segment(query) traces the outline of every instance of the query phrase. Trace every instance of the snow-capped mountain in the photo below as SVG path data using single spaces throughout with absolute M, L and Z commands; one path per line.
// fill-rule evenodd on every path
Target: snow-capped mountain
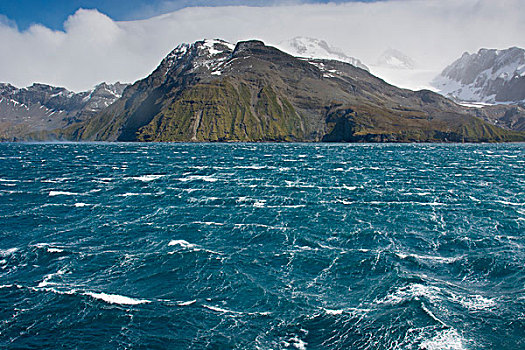
M 323 59 L 336 60 L 348 63 L 365 70 L 369 72 L 369 68 L 358 59 L 347 55 L 340 49 L 330 46 L 326 41 L 307 37 L 297 37 L 280 43 L 276 46 L 283 51 L 297 57 L 313 59 Z
M 389 83 L 398 87 L 414 90 L 433 90 L 432 86 L 428 83 L 437 75 L 438 71 L 431 68 L 419 64 L 408 55 L 396 49 L 389 48 L 380 55 L 370 67 L 371 73 L 379 77 Z
M 384 68 L 407 69 L 415 69 L 417 65 L 414 60 L 413 60 L 407 55 L 400 51 L 395 49 L 389 48 L 380 55 L 376 61 L 375 66 L 386 67 Z
M 257 40 L 242 41 L 235 44 L 216 39 L 178 45 L 151 74 L 127 87 L 102 84 L 90 92 L 76 93 L 64 89 L 41 84 L 19 89 L 7 84 L 1 85 L 0 94 L 4 105 L 0 105 L 0 141 L 30 140 L 188 142 L 205 141 L 328 141 L 333 142 L 368 141 L 457 141 L 522 141 L 524 135 L 499 128 L 475 117 L 483 111 L 461 106 L 431 91 L 413 91 L 400 89 L 351 64 L 338 60 L 295 57 Z M 515 116 L 508 114 L 509 128 L 520 124 L 521 110 L 516 110 Z M 496 120 L 510 106 L 496 106 L 502 109 L 492 111 L 489 120 Z
M 513 47 L 505 50 L 487 49 L 480 49 L 477 53 L 471 54 L 466 52 L 457 60 L 445 69 L 432 83 L 443 95 L 462 101 L 492 103 L 525 103 L 525 49 Z
M 124 90 L 128 85 L 119 83 L 111 84 L 101 83 L 91 90 L 78 93 L 73 92 L 61 87 L 57 87 L 36 83 L 26 88 L 19 88 L 7 83 L 0 83 L 0 132 L 14 128 L 30 132 L 37 132 L 43 129 L 47 130 L 62 127 L 70 123 L 84 119 L 102 110 L 121 97 Z
M 166 76 L 172 69 L 177 69 L 181 66 L 188 69 L 182 62 L 192 65 L 191 72 L 196 73 L 208 70 L 211 75 L 220 75 L 225 62 L 229 59 L 236 45 L 220 39 L 206 39 L 192 44 L 183 43 L 176 47 L 161 63 L 158 69 L 162 70 Z

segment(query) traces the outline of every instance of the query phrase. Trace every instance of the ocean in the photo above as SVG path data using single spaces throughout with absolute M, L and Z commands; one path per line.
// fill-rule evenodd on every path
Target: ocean
M 489 349 L 525 349 L 525 144 L 229 144 L 59 143 L 39 144 L 5 143 L 0 145 L 0 349 Z

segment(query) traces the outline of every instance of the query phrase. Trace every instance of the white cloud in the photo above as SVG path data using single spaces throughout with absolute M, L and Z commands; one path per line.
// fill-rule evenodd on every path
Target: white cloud
M 525 0 L 400 0 L 369 3 L 321 4 L 257 7 L 236 6 L 224 7 L 199 7 L 189 8 L 144 20 L 117 22 L 95 10 L 79 10 L 66 21 L 63 31 L 54 31 L 37 24 L 22 32 L 5 19 L 0 19 L 0 44 L 3 49 L 0 58 L 0 79 L 22 87 L 37 81 L 67 87 L 74 90 L 85 90 L 102 81 L 134 81 L 149 74 L 172 48 L 182 42 L 191 42 L 204 38 L 223 38 L 230 41 L 257 38 L 273 44 L 300 35 L 320 38 L 371 65 L 387 47 L 399 49 L 418 62 L 422 71 L 437 72 L 466 51 L 475 51 L 482 47 L 505 48 L 512 46 L 525 47 L 525 23 L 522 12 Z

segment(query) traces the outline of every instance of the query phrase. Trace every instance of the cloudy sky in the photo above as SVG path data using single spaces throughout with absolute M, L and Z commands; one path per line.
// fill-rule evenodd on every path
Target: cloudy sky
M 62 86 L 76 91 L 85 90 L 100 82 L 132 82 L 149 74 L 169 51 L 182 42 L 191 42 L 204 38 L 222 38 L 232 42 L 256 37 L 273 45 L 299 35 L 322 39 L 371 66 L 385 49 L 392 48 L 402 51 L 416 61 L 418 68 L 416 72 L 392 72 L 371 70 L 401 85 L 418 87 L 466 51 L 473 52 L 483 47 L 504 49 L 513 46 L 525 47 L 525 23 L 523 15 L 525 0 L 427 0 L 352 1 L 276 0 L 202 0 L 198 1 L 134 0 L 119 1 L 103 0 L 19 0 L 0 2 L 0 81 L 9 82 L 19 87 L 39 82 Z

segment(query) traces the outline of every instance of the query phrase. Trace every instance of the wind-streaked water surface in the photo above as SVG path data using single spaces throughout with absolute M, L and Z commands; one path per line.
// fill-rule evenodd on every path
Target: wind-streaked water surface
M 0 348 L 78 348 L 307 349 L 525 349 L 525 146 L 517 144 L 478 145 L 308 144 L 0 144 Z

